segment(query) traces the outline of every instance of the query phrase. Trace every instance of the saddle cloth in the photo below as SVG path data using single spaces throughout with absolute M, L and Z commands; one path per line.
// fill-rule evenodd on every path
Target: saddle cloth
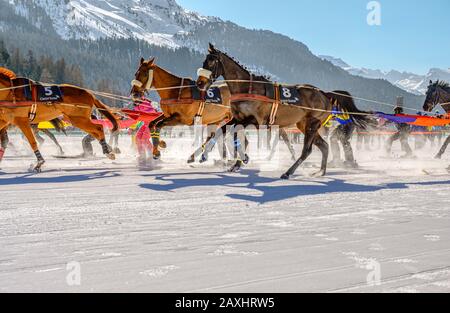
M 196 85 L 194 81 L 191 87 L 191 91 L 193 99 L 193 100 L 204 101 L 207 103 L 220 104 L 223 102 L 222 99 L 221 91 L 219 87 L 212 87 L 208 90 L 205 92 L 200 91 Z
M 16 78 L 12 80 L 13 87 L 17 87 L 25 85 L 24 87 L 13 90 L 16 96 L 21 95 L 28 101 L 43 102 L 63 102 L 63 95 L 61 90 L 59 86 L 55 85 L 44 85 L 38 82 L 33 81 L 27 78 Z

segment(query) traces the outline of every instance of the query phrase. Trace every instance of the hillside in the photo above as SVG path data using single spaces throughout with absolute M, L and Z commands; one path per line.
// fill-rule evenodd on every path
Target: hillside
M 25 54 L 27 50 L 32 50 L 37 57 L 47 55 L 56 58 L 64 58 L 68 64 L 79 66 L 82 70 L 85 84 L 93 89 L 101 79 L 109 79 L 116 90 L 126 93 L 140 57 L 157 56 L 159 64 L 178 74 L 195 77 L 197 68 L 202 64 L 208 42 L 213 42 L 220 48 L 228 52 L 257 72 L 270 75 L 274 80 L 292 83 L 309 83 L 327 90 L 344 89 L 360 97 L 386 102 L 393 102 L 397 96 L 403 96 L 408 106 L 421 107 L 424 98 L 407 92 L 382 79 L 369 79 L 352 75 L 343 69 L 314 55 L 305 45 L 288 37 L 268 31 L 246 29 L 235 24 L 211 17 L 204 17 L 183 9 L 172 0 L 143 0 L 138 3 L 121 0 L 96 1 L 40 0 L 31 2 L 22 0 L 0 0 L 2 7 L 0 14 L 0 40 L 4 40 L 7 48 L 11 50 L 18 48 Z M 370 109 L 385 110 L 389 108 L 370 105 Z M 361 104 L 368 108 L 366 102 Z

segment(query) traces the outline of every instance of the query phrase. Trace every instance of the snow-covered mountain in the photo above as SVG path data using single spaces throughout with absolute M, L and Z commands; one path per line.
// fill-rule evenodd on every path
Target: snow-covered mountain
M 249 29 L 228 21 L 213 17 L 206 17 L 184 9 L 173 0 L 0 0 L 0 39 L 10 51 L 32 51 L 37 57 L 48 56 L 55 58 L 64 58 L 68 64 L 76 64 L 82 69 L 86 83 L 92 85 L 103 79 L 107 78 L 121 90 L 129 90 L 129 78 L 134 73 L 136 61 L 142 57 L 157 56 L 159 63 L 174 72 L 187 76 L 195 76 L 196 70 L 203 60 L 208 43 L 211 41 L 237 59 L 251 70 L 270 77 L 274 80 L 291 84 L 306 83 L 314 85 L 326 90 L 346 90 L 359 97 L 386 102 L 390 102 L 402 95 L 409 104 L 419 107 L 423 104 L 423 98 L 403 90 L 386 80 L 365 78 L 379 78 L 381 74 L 351 75 L 341 68 L 352 68 L 348 64 L 338 63 L 337 66 L 314 55 L 306 45 L 281 34 L 266 30 Z M 361 103 L 362 107 L 369 107 L 368 103 Z
M 353 75 L 374 79 L 385 79 L 398 87 L 414 94 L 421 95 L 425 95 L 430 80 L 439 80 L 450 81 L 450 70 L 433 68 L 425 75 L 421 75 L 412 73 L 393 70 L 387 72 L 385 71 L 362 68 L 356 68 L 350 65 L 341 59 L 330 56 L 322 55 L 319 57 L 332 63 L 332 64 L 341 68 Z
M 108 37 L 113 38 L 135 38 L 144 40 L 152 44 L 173 47 L 179 46 L 174 38 L 175 34 L 183 34 L 204 23 L 216 20 L 184 9 L 173 0 L 32 0 L 0 0 L 0 2 L 6 2 L 14 7 L 15 13 L 26 18 L 39 28 L 43 26 L 42 19 L 50 18 L 54 29 L 58 35 L 65 39 L 95 39 Z

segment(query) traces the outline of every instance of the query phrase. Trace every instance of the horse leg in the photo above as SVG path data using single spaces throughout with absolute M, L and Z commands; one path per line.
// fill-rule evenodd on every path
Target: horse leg
M 208 159 L 208 154 L 214 147 L 216 143 L 216 137 L 217 131 L 216 131 L 209 136 L 203 144 L 192 153 L 187 162 L 189 164 L 194 163 L 197 156 L 201 155 L 201 158 L 200 163 L 205 163 Z
M 92 135 L 88 134 L 82 139 L 83 157 L 88 158 L 93 157 L 94 155 L 94 153 L 92 143 L 95 139 Z
M 40 152 L 38 148 L 38 144 L 35 137 L 34 133 L 29 123 L 28 119 L 26 120 L 20 120 L 15 123 L 19 128 L 27 139 L 37 159 L 37 163 L 34 167 L 33 170 L 36 172 L 41 172 L 41 168 L 45 161 Z
M 44 132 L 48 138 L 49 137 L 52 140 L 57 147 L 60 155 L 64 155 L 64 152 L 61 146 L 52 132 L 47 129 L 43 129 L 42 132 Z
M 111 148 L 107 143 L 105 139 L 105 135 L 103 130 L 103 126 L 95 124 L 89 118 L 79 117 L 72 117 L 68 116 L 69 119 L 73 126 L 80 129 L 84 131 L 99 141 L 102 147 L 103 154 L 109 158 L 109 159 L 114 160 L 115 156 Z
M 3 157 L 9 143 L 9 139 L 8 135 L 7 130 L 8 123 L 0 121 L 0 139 L 1 143 L 0 148 L 0 162 L 2 161 Z
M 301 156 L 287 172 L 281 176 L 281 180 L 282 179 L 288 180 L 295 172 L 302 163 L 309 157 L 312 152 L 312 146 L 317 137 L 317 133 L 321 126 L 321 122 L 317 119 L 311 117 L 307 122 L 304 133 L 305 135 L 304 144 Z M 301 131 L 300 124 L 299 123 L 297 126 Z
M 245 134 L 245 130 L 243 125 L 238 125 L 234 127 L 234 148 L 236 149 L 237 153 L 237 158 L 236 162 L 231 168 L 228 172 L 235 172 L 233 173 L 239 172 L 242 166 L 249 163 L 249 157 L 246 153 L 246 150 L 248 146 L 248 140 Z M 242 138 L 244 142 L 244 146 L 243 147 L 242 142 Z
M 447 148 L 450 143 L 450 135 L 445 141 L 443 145 L 438 153 L 435 157 L 437 159 L 441 159 L 443 154 L 444 154 Z
M 318 133 L 313 143 L 314 145 L 318 147 L 322 154 L 322 157 L 321 168 L 319 172 L 312 174 L 316 177 L 320 176 L 324 176 L 326 175 L 328 159 L 329 151 L 329 146 L 327 142 L 319 135 Z
M 219 139 L 225 140 L 227 127 L 234 124 L 233 119 L 224 125 L 218 128 L 207 138 L 206 142 L 193 153 L 189 158 L 188 163 L 194 163 L 197 156 L 201 154 L 200 163 L 205 163 L 208 159 L 208 155 L 214 148 Z M 223 144 L 219 147 L 219 151 L 223 161 L 226 159 L 226 148 L 224 149 L 225 144 Z
M 339 145 L 339 141 L 340 135 L 341 130 L 340 127 L 336 127 L 338 128 L 334 129 L 330 136 L 330 145 L 332 153 L 333 158 L 331 162 L 333 165 L 337 165 L 341 163 L 341 153 Z
M 37 141 L 40 146 L 42 146 L 45 141 L 45 139 L 41 136 L 39 135 L 39 131 L 40 131 L 37 124 L 31 124 L 31 128 Z
M 295 151 L 293 146 L 285 129 L 279 129 L 279 134 L 291 153 L 291 157 L 294 162 L 296 159 Z M 270 145 L 271 141 L 269 139 L 268 142 L 268 146 L 271 150 L 268 160 L 272 160 L 273 157 L 276 151 L 276 149 L 279 143 L 279 136 L 277 136 L 274 141 L 273 145 L 271 147 Z M 272 133 L 273 132 L 269 131 L 268 139 L 272 137 Z
M 357 168 L 358 166 L 355 160 L 352 147 L 350 142 L 354 131 L 354 127 L 350 124 L 351 125 L 345 125 L 343 131 L 342 135 L 340 138 L 341 144 L 342 144 L 345 156 L 345 165 L 352 168 Z
M 389 155 L 391 154 L 392 146 L 394 142 L 400 139 L 402 133 L 398 132 L 394 134 L 388 139 L 385 149 L 387 154 Z
M 288 148 L 291 154 L 292 160 L 294 161 L 296 160 L 296 156 L 295 151 L 293 146 L 285 129 L 280 129 L 280 134 L 284 142 Z
M 117 132 L 111 132 L 109 141 L 109 145 L 113 148 L 113 152 L 116 154 L 120 154 L 121 152 L 121 151 L 118 146 L 119 135 L 119 131 L 115 131 Z
M 269 128 L 267 138 L 267 146 L 270 150 L 270 153 L 268 158 L 266 159 L 269 161 L 271 161 L 276 152 L 276 148 L 278 147 L 279 143 L 279 137 L 281 136 L 276 136 L 276 138 L 274 140 L 273 145 L 271 141 L 272 136 L 272 132 Z
M 149 122 L 149 126 L 151 137 L 153 148 L 153 158 L 156 160 L 160 159 L 162 153 L 158 150 L 160 146 L 165 147 L 165 142 L 160 140 L 160 134 L 161 130 L 164 126 L 165 122 L 171 118 L 171 117 L 167 118 L 163 115 L 162 115 L 150 123 Z

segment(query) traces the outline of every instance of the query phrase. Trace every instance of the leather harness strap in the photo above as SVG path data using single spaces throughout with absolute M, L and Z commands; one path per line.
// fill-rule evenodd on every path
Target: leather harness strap
M 269 126 L 275 125 L 274 124 L 276 119 L 277 113 L 279 107 L 280 101 L 280 96 L 279 91 L 278 84 L 275 83 L 274 86 L 275 96 L 275 100 L 272 104 L 271 115 L 270 113 L 269 120 Z
M 183 92 L 185 78 L 183 78 L 185 77 L 181 78 L 181 86 L 179 90 L 178 100 L 180 100 L 182 95 L 182 90 Z
M 253 94 L 253 74 L 250 74 L 249 87 L 249 94 Z
M 13 102 L 14 104 L 16 103 L 15 90 L 16 89 L 12 89 L 11 92 L 13 98 Z M 11 87 L 14 87 L 14 83 L 12 78 L 10 78 L 10 81 Z
M 248 94 L 237 94 L 231 95 L 230 100 L 231 103 L 235 102 L 248 101 L 258 101 L 272 104 L 271 112 L 269 116 L 268 124 L 271 126 L 275 123 L 277 114 L 281 100 L 279 88 L 279 84 L 275 83 L 273 84 L 274 90 L 274 100 L 264 95 L 253 94 L 253 75 L 250 75 L 250 85 Z

